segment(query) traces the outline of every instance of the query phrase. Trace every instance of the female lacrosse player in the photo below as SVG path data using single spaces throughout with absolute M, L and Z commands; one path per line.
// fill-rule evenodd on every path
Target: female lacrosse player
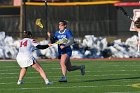
M 61 44 L 58 44 L 58 52 L 59 56 L 57 57 L 60 59 L 60 63 L 59 61 L 61 67 L 62 75 L 63 75 L 59 81 L 60 82 L 67 82 L 67 80 L 66 76 L 67 70 L 70 71 L 79 70 L 77 69 L 81 70 L 81 74 L 84 75 L 85 73 L 85 65 L 77 66 L 72 66 L 70 60 L 70 58 L 72 54 L 72 50 L 70 46 L 71 45 L 73 44 L 74 40 L 72 33 L 68 28 L 67 30 L 67 22 L 63 20 L 64 21 L 60 21 L 58 25 L 59 31 L 56 31 L 54 35 L 55 36 L 51 36 L 51 35 L 48 31 L 48 36 L 49 36 L 52 42 L 53 43 L 57 41 L 61 41 L 63 38 L 67 38 L 68 40 L 69 41 Z
M 134 23 L 135 28 L 134 26 L 134 28 L 138 33 L 138 42 L 137 51 L 140 52 L 140 18 L 139 16 L 135 22 Z
M 45 73 L 41 66 L 40 65 L 33 56 L 32 53 L 34 47 L 38 48 L 39 49 L 44 49 L 49 47 L 49 45 L 40 45 L 33 39 L 31 39 L 32 35 L 33 34 L 29 31 L 25 31 L 24 34 L 24 38 L 20 41 L 20 45 L 18 54 L 16 58 L 17 62 L 21 68 L 18 81 L 17 84 L 19 85 L 23 83 L 23 81 L 22 81 L 26 73 L 28 67 L 30 66 L 32 67 L 39 72 L 41 76 L 44 80 L 46 85 L 52 84 L 52 82 L 49 82 L 48 78 L 47 78 Z

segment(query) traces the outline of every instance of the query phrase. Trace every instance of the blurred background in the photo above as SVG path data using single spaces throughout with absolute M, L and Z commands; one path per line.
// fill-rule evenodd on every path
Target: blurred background
M 23 31 L 31 31 L 34 38 L 41 41 L 41 43 L 44 44 L 48 43 L 48 41 L 42 41 L 41 40 L 47 40 L 47 31 L 54 33 L 58 28 L 58 22 L 61 20 L 68 20 L 68 26 L 72 31 L 75 39 L 75 43 L 73 46 L 73 58 L 104 58 L 108 57 L 127 58 L 133 58 L 140 57 L 140 50 L 137 46 L 138 42 L 137 31 L 130 31 L 130 26 L 132 21 L 117 8 L 122 7 L 127 13 L 131 17 L 133 17 L 133 9 L 140 9 L 140 0 L 45 0 L 47 1 L 41 0 L 0 0 L 0 54 L 0 58 L 6 59 L 9 58 L 15 59 L 16 55 L 18 51 L 18 42 L 13 40 L 13 39 L 17 40 L 23 38 Z M 36 56 L 40 55 L 44 55 L 48 58 L 56 58 L 57 52 L 57 47 L 53 48 L 49 48 L 44 51 L 37 51 Z M 36 20 L 39 19 L 43 26 L 43 29 L 36 25 Z
M 138 33 L 130 31 L 129 31 L 131 20 L 124 15 L 123 16 L 122 12 L 117 10 L 115 4 L 118 3 L 124 3 L 127 5 L 122 5 L 122 7 L 126 10 L 131 17 L 133 17 L 133 9 L 139 9 L 139 0 L 87 0 L 47 0 L 47 4 L 44 4 L 44 0 L 1 0 L 0 3 L 0 31 L 4 31 L 9 35 L 16 37 L 14 38 L 21 37 L 22 37 L 22 33 L 24 30 L 28 30 L 34 32 L 34 36 L 37 37 L 46 37 L 46 32 L 49 31 L 53 32 L 58 29 L 57 28 L 57 24 L 59 20 L 67 20 L 69 23 L 69 28 L 74 32 L 74 36 L 78 38 L 82 38 L 85 35 L 94 34 L 92 35 L 99 36 L 104 36 L 108 37 L 112 36 L 117 37 L 128 37 Z M 35 25 L 35 21 L 37 18 L 41 18 L 41 20 L 44 26 L 44 29 L 40 29 Z M 76 5 L 75 2 L 80 2 Z M 136 3 L 132 5 L 131 3 Z M 53 3 L 57 3 L 58 4 L 53 4 Z M 121 5 L 118 4 L 118 6 L 121 6 Z

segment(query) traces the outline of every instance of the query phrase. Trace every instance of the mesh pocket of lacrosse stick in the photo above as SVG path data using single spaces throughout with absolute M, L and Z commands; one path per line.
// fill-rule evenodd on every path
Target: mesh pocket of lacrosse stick
M 68 41 L 68 39 L 66 38 L 62 38 L 62 39 L 54 43 L 57 44 L 61 44 L 69 42 Z
M 43 29 L 43 25 L 40 18 L 36 19 L 36 20 L 35 24 L 41 28 Z

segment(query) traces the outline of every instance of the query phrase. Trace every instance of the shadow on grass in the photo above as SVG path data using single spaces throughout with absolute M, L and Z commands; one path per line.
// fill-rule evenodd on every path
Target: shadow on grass
M 86 82 L 91 82 L 102 81 L 106 81 L 119 80 L 132 79 L 140 79 L 140 77 L 128 77 L 124 78 L 117 78 L 105 79 L 101 79 L 89 80 L 83 81 Z

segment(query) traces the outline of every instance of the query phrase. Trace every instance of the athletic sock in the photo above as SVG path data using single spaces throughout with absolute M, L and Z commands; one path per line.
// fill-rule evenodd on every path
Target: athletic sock
M 48 78 L 47 80 L 46 78 L 45 83 L 48 84 L 49 82 Z

